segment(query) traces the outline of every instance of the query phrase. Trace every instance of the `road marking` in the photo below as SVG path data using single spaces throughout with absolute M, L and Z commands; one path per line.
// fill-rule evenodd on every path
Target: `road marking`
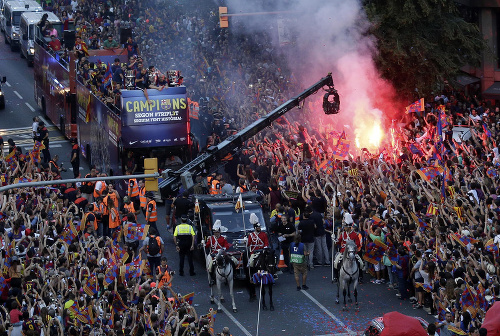
M 15 92 L 13 93 L 17 95 L 19 99 L 23 99 L 23 98 L 16 90 L 12 91 Z
M 21 133 L 32 133 L 32 128 L 30 127 L 20 127 L 18 128 L 12 128 L 0 129 L 0 135 L 15 135 Z M 49 131 L 56 131 L 59 129 L 55 126 L 50 126 L 46 128 Z
M 222 310 L 232 321 L 246 336 L 252 336 L 252 334 L 245 328 L 244 328 L 238 320 L 223 306 L 221 304 Z M 218 306 L 219 305 L 219 301 L 216 299 L 215 298 L 215 302 Z
M 41 116 L 39 116 L 39 119 L 45 123 L 45 125 L 51 125 L 52 123 L 47 122 L 47 120 Z
M 306 296 L 322 310 L 328 315 L 339 325 L 346 330 L 348 335 L 356 335 L 357 333 L 352 330 L 347 326 L 337 317 L 327 309 L 319 302 L 307 292 L 303 290 L 300 291 Z
M 35 109 L 27 102 L 25 102 L 26 106 L 33 112 L 35 112 Z
M 359 332 L 349 333 L 337 333 L 333 334 L 317 335 L 320 336 L 359 336 L 363 335 L 363 331 Z
M 11 87 L 11 84 L 9 82 L 5 82 L 5 84 L 9 87 Z
M 51 143 L 50 145 L 50 149 L 57 148 L 62 148 L 62 145 L 58 144 L 52 145 Z M 28 146 L 23 145 L 24 152 L 25 151 L 32 150 L 33 148 L 33 146 L 28 147 Z M 9 149 L 8 148 L 4 148 L 4 153 L 8 153 Z M 84 168 L 79 167 L 82 169 Z

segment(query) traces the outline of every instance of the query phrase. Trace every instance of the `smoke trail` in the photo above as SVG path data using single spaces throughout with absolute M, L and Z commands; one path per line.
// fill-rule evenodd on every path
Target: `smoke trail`
M 341 99 L 341 113 L 334 116 L 325 116 L 320 108 L 320 95 L 314 96 L 312 106 L 315 106 L 314 119 L 323 124 L 330 123 L 337 125 L 349 125 L 354 134 L 350 134 L 351 139 L 356 138 L 356 144 L 361 148 L 376 149 L 379 145 L 374 139 L 377 134 L 383 135 L 384 117 L 388 118 L 395 114 L 393 91 L 390 85 L 380 78 L 372 58 L 375 52 L 375 41 L 366 32 L 370 24 L 366 17 L 360 2 L 356 0 L 292 0 L 279 4 L 273 3 L 271 8 L 267 1 L 253 0 L 228 0 L 229 13 L 247 12 L 286 11 L 293 13 L 281 14 L 290 33 L 291 45 L 280 48 L 280 37 L 277 33 L 273 34 L 275 47 L 286 53 L 290 70 L 304 87 L 331 72 Z M 246 31 L 277 30 L 276 16 L 241 16 L 236 20 L 243 24 Z M 336 126 L 336 130 L 341 130 L 343 126 Z M 285 37 L 282 32 L 281 40 Z

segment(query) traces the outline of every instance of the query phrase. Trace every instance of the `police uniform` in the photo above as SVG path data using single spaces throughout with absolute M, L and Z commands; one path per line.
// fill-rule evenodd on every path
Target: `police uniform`
M 195 275 L 193 262 L 193 258 L 194 240 L 195 233 L 192 226 L 186 223 L 188 217 L 182 217 L 182 223 L 176 226 L 174 233 L 174 241 L 176 244 L 176 248 L 179 253 L 180 260 L 179 263 L 179 275 L 184 276 L 184 260 L 187 255 L 190 271 L 190 275 Z

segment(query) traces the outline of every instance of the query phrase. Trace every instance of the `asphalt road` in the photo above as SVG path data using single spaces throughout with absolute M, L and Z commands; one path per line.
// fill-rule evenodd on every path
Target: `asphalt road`
M 233 314 L 230 304 L 228 287 L 223 287 L 223 292 L 227 299 L 223 311 L 216 316 L 216 331 L 220 332 L 224 326 L 229 326 L 232 335 L 296 335 L 342 335 L 357 334 L 365 329 L 370 320 L 391 311 L 398 311 L 404 314 L 429 318 L 423 310 L 413 310 L 409 302 L 397 300 L 394 290 L 389 290 L 386 285 L 376 285 L 369 282 L 369 276 L 365 276 L 366 281 L 359 286 L 360 312 L 355 312 L 352 306 L 348 312 L 341 311 L 341 306 L 335 304 L 336 286 L 331 281 L 331 271 L 329 267 L 319 267 L 309 272 L 307 284 L 311 289 L 297 291 L 292 274 L 281 274 L 274 288 L 274 299 L 275 311 L 261 311 L 258 318 L 258 302 L 249 302 L 245 286 L 241 283 L 235 282 L 235 298 L 238 312 Z M 0 76 L 7 76 L 7 84 L 3 87 L 6 98 L 6 109 L 0 112 L 0 133 L 6 142 L 10 137 L 25 150 L 32 148 L 32 141 L 30 137 L 32 118 L 41 112 L 34 101 L 33 82 L 33 68 L 27 67 L 26 61 L 20 58 L 19 53 L 12 53 L 1 36 L 0 41 Z M 195 292 L 194 304 L 199 314 L 205 314 L 209 308 L 217 306 L 210 304 L 209 296 L 210 292 L 207 281 L 207 275 L 200 261 L 195 261 L 196 277 L 174 275 L 173 286 L 177 292 L 184 294 Z M 52 155 L 58 154 L 66 167 L 70 168 L 69 160 L 70 144 L 53 125 L 49 126 Z M 164 208 L 159 208 L 160 220 L 158 224 L 162 236 L 166 242 L 166 249 L 165 253 L 169 260 L 169 265 L 178 273 L 178 257 L 173 246 L 172 234 L 165 229 Z M 82 174 L 88 173 L 88 165 L 82 160 Z M 62 178 L 72 178 L 72 172 L 68 169 Z M 256 324 L 260 320 L 258 333 Z M 189 274 L 186 265 L 185 273 Z

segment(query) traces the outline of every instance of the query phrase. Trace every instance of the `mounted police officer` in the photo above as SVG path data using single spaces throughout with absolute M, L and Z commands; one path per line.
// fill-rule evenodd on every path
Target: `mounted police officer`
M 203 239 L 201 243 L 207 248 L 210 248 L 207 257 L 207 270 L 210 275 L 210 285 L 215 284 L 215 258 L 219 250 L 227 250 L 231 245 L 227 242 L 226 238 L 221 235 L 221 231 L 227 231 L 227 228 L 223 227 L 219 218 L 214 224 L 212 230 L 213 235 L 208 238 L 206 242 Z
M 345 212 L 343 219 L 343 231 L 339 235 L 336 241 L 338 245 L 340 250 L 337 254 L 335 258 L 334 265 L 336 272 L 338 275 L 342 262 L 343 254 L 345 250 L 347 241 L 352 240 L 356 245 L 358 252 L 361 247 L 361 243 L 359 235 L 354 230 L 354 222 L 351 214 Z M 364 262 L 358 254 L 356 254 L 356 260 L 358 264 L 359 269 L 362 270 L 364 266 Z M 333 282 L 337 281 L 337 277 L 335 277 Z
M 250 255 L 249 259 L 249 263 L 250 267 L 253 267 L 253 263 L 258 254 L 256 253 L 267 247 L 269 247 L 269 243 L 268 238 L 266 233 L 261 231 L 261 226 L 258 217 L 253 212 L 250 216 L 250 222 L 254 227 L 254 232 L 249 233 L 248 235 L 246 244 Z

